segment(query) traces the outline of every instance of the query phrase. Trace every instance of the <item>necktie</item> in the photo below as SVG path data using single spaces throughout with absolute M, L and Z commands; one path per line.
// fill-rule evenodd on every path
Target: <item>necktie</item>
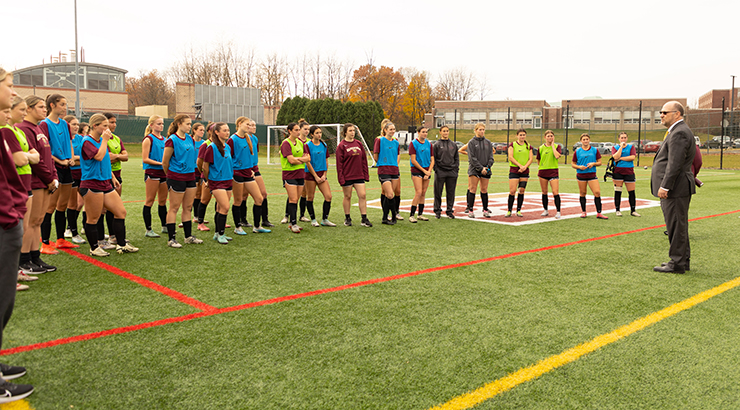
M 664 140 L 663 138 L 664 142 L 665 140 L 669 134 L 669 130 L 667 130 L 664 136 Z

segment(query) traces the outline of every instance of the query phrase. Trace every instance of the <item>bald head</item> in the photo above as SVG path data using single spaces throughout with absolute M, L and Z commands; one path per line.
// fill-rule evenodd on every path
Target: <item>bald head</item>
M 669 101 L 663 105 L 662 109 L 660 112 L 661 122 L 665 127 L 669 127 L 678 121 L 683 119 L 684 111 L 684 107 L 680 102 L 676 101 Z
M 671 101 L 666 104 L 666 105 L 670 104 L 671 108 L 669 109 L 673 110 L 678 111 L 678 112 L 682 118 L 685 114 L 685 111 L 684 107 L 680 102 L 676 101 Z

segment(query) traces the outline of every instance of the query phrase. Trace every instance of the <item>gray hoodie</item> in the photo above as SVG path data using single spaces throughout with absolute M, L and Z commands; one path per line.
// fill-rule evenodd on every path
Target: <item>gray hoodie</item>
M 467 143 L 468 160 L 469 162 L 468 175 L 479 175 L 484 168 L 489 168 L 494 164 L 493 151 L 493 147 L 492 143 L 483 137 L 475 137 Z

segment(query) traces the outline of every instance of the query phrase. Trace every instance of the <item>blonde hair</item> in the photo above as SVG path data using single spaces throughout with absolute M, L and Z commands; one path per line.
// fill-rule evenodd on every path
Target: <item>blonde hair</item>
M 68 124 L 74 119 L 78 119 L 73 115 L 68 115 L 63 118 Z
M 104 115 L 100 113 L 97 113 L 90 117 L 89 122 L 90 127 L 92 128 L 102 123 L 103 122 L 108 120 Z
M 381 136 L 386 136 L 386 130 L 391 126 L 395 126 L 390 120 L 384 119 L 382 123 L 381 124 L 382 127 L 381 132 Z
M 176 116 L 175 117 L 173 121 L 169 126 L 167 135 L 171 135 L 176 133 L 179 129 L 180 125 L 183 124 L 186 119 L 190 119 L 190 116 L 186 114 L 180 114 Z
M 554 132 L 551 130 L 546 130 L 544 134 L 546 137 L 548 134 L 552 134 L 554 137 Z
M 241 125 L 240 124 L 246 121 L 249 122 L 253 121 L 247 117 L 241 116 L 237 118 L 235 124 L 237 128 Z
M 164 118 L 158 115 L 153 115 L 149 118 L 147 127 L 146 127 L 144 136 L 146 137 L 147 136 L 151 133 L 151 125 L 159 119 L 163 119 Z
M 45 101 L 41 98 L 35 95 L 31 95 L 26 97 L 25 96 L 25 101 L 28 107 L 28 108 L 32 108 L 36 106 L 39 102 Z
M 474 131 L 476 131 L 480 128 L 486 129 L 485 128 L 485 124 L 481 122 L 480 122 L 476 124 L 474 128 Z
M 15 109 L 20 103 L 24 103 L 25 101 L 22 97 L 18 96 L 15 96 L 12 101 L 11 108 L 11 109 Z
M 12 72 L 9 72 L 7 71 L 1 67 L 0 68 L 0 81 L 4 81 L 8 76 L 12 76 L 13 75 Z

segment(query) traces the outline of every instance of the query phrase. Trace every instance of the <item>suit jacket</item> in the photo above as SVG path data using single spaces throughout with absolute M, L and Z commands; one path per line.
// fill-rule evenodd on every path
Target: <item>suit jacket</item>
M 668 198 L 683 197 L 693 195 L 696 191 L 692 167 L 696 152 L 694 135 L 684 120 L 677 124 L 669 134 L 655 156 L 651 176 L 651 189 L 654 196 L 658 197 L 658 190 L 662 187 L 668 189 Z

